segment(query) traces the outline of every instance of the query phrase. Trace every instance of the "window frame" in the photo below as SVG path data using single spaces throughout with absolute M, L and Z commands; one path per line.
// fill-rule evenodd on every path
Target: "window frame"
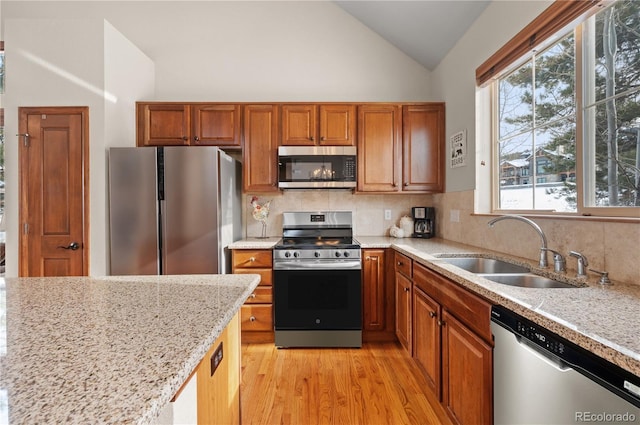
M 490 117 L 491 168 L 491 213 L 564 216 L 585 216 L 621 218 L 640 218 L 640 207 L 626 206 L 587 206 L 588 196 L 586 191 L 595 187 L 591 173 L 596 171 L 592 169 L 586 172 L 587 160 L 593 160 L 586 155 L 594 154 L 593 147 L 587 147 L 585 126 L 587 110 L 584 104 L 586 85 L 588 74 L 592 69 L 584 56 L 585 31 L 590 18 L 616 1 L 602 2 L 598 1 L 580 2 L 589 4 L 589 8 L 581 7 L 579 14 L 575 12 L 570 21 L 563 26 L 548 24 L 555 29 L 555 32 L 546 31 L 545 39 L 530 47 L 518 57 L 514 61 L 512 52 L 507 55 L 509 44 L 523 46 L 513 41 L 517 39 L 523 40 L 523 33 L 531 33 L 533 26 L 542 22 L 549 22 L 550 16 L 558 12 L 558 3 L 575 3 L 558 0 L 475 71 L 478 86 L 488 86 L 491 105 Z M 546 49 L 573 32 L 575 48 L 575 118 L 576 156 L 575 160 L 576 212 L 560 212 L 552 210 L 534 209 L 500 209 L 500 182 L 502 171 L 499 155 L 499 95 L 498 80 L 529 62 L 537 52 L 543 53 Z M 495 62 L 495 57 L 511 57 L 511 63 Z M 482 72 L 493 59 L 495 63 L 487 78 L 487 71 Z M 545 19 L 541 19 L 548 11 L 550 15 Z M 536 173 L 532 173 L 529 177 L 533 179 Z M 530 40 L 535 38 L 535 33 Z

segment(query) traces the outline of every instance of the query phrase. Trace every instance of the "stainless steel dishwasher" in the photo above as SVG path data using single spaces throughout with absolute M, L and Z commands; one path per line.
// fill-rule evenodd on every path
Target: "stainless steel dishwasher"
M 640 424 L 640 378 L 602 358 L 574 344 L 546 329 L 500 306 L 493 306 L 491 327 L 494 338 L 494 425 L 539 424 L 553 425 L 585 423 L 599 424 Z

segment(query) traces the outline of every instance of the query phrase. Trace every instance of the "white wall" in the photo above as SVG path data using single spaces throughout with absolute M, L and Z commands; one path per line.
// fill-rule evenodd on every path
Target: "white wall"
M 90 273 L 95 276 L 106 272 L 106 224 L 107 220 L 106 149 L 110 143 L 118 144 L 124 136 L 133 145 L 133 118 L 121 119 L 120 115 L 125 108 L 124 116 L 130 115 L 127 111 L 137 96 L 152 94 L 153 80 L 152 64 L 148 59 L 140 58 L 141 53 L 129 44 L 101 19 L 6 19 L 4 23 L 7 66 L 6 75 L 7 89 L 4 97 L 5 119 L 6 205 L 7 223 L 7 276 L 17 276 L 18 254 L 18 150 L 15 136 L 18 132 L 17 111 L 20 106 L 89 106 L 90 200 Z M 124 71 L 128 79 L 114 84 L 115 67 L 118 72 Z M 120 132 L 118 126 L 122 126 L 126 132 Z
M 492 1 L 485 10 L 434 71 L 432 77 L 434 95 L 446 102 L 447 114 L 446 134 L 447 144 L 451 135 L 462 130 L 466 130 L 469 156 L 466 167 L 452 168 L 446 163 L 446 192 L 475 189 L 476 162 L 473 155 L 476 150 L 476 99 L 475 70 L 480 65 L 553 2 L 549 0 L 537 0 L 535 1 Z

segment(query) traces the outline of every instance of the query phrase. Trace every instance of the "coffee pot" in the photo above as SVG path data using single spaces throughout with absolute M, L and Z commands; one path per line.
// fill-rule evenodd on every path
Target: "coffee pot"
M 413 232 L 412 237 L 417 238 L 431 238 L 435 236 L 435 208 L 431 207 L 412 207 L 413 227 Z

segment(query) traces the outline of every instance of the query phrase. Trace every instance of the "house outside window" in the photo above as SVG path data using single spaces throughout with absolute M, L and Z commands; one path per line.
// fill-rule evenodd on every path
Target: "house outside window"
M 552 211 L 564 213 L 640 216 L 640 31 L 640 2 L 632 0 L 618 0 L 593 14 L 574 27 L 566 28 L 504 71 L 492 84 L 494 107 L 494 159 L 503 174 L 505 162 L 514 166 L 516 175 L 531 177 L 515 183 L 502 177 L 494 182 L 496 204 L 494 210 Z

